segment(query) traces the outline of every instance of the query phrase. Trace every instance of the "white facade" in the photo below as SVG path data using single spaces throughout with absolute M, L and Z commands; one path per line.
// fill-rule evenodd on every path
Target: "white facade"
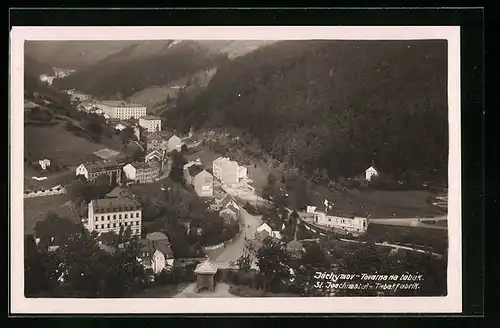
M 180 150 L 182 146 L 182 140 L 178 137 L 175 135 L 170 138 L 169 139 L 167 143 L 168 151 L 171 151 L 176 150 L 180 151 Z
M 166 266 L 166 260 L 164 255 L 160 250 L 156 250 L 153 254 L 151 262 L 151 267 L 154 273 L 157 274 L 161 272 Z
M 368 220 L 367 218 L 355 216 L 351 217 L 346 217 L 334 216 L 328 215 L 322 212 L 315 212 L 314 215 L 314 224 L 325 226 L 330 228 L 334 228 L 348 232 L 357 234 L 361 234 L 366 232 L 368 227 Z
M 161 118 L 152 116 L 144 116 L 139 118 L 139 125 L 143 128 L 147 130 L 147 132 L 160 132 L 161 130 Z
M 123 170 L 128 180 L 132 180 L 134 181 L 136 180 L 136 176 L 137 170 L 133 165 L 129 163 L 123 167 Z
M 268 233 L 268 235 L 272 237 L 272 238 L 281 239 L 282 237 L 281 232 L 276 230 L 272 230 L 272 228 L 266 223 L 264 223 L 256 229 L 256 234 L 260 233 L 264 231 Z
M 378 171 L 372 166 L 365 171 L 365 178 L 367 181 L 371 181 L 372 177 L 377 176 L 379 175 Z
M 80 164 L 76 169 L 76 176 L 82 175 L 85 176 L 86 179 L 90 179 L 89 178 L 88 172 L 84 164 Z
M 126 127 L 124 124 L 120 123 L 118 123 L 115 127 L 115 129 L 121 131 L 127 128 Z
M 45 170 L 51 165 L 51 161 L 48 159 L 42 159 L 44 160 L 39 160 L 39 164 L 43 171 L 44 170 Z
M 146 106 L 138 104 L 132 104 L 126 103 L 122 101 L 107 101 L 103 102 L 97 103 L 96 107 L 102 110 L 102 112 L 107 114 L 110 118 L 127 119 L 134 118 L 138 118 L 146 115 Z
M 141 236 L 142 218 L 142 211 L 139 206 L 131 206 L 126 209 L 122 206 L 117 206 L 115 211 L 112 206 L 106 211 L 100 211 L 97 213 L 95 207 L 94 209 L 95 199 L 88 204 L 88 216 L 86 225 L 89 232 L 96 231 L 100 234 L 112 231 L 118 234 L 122 225 L 126 230 L 130 225 L 132 235 Z
M 241 179 L 247 178 L 247 167 L 239 166 L 237 162 L 225 157 L 220 157 L 213 161 L 213 173 L 215 178 L 219 180 L 226 185 L 237 185 Z

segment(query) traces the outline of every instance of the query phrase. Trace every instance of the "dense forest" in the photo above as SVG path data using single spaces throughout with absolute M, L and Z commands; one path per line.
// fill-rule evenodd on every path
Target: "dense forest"
M 285 41 L 266 46 L 221 66 L 205 90 L 200 93 L 194 101 L 179 101 L 177 108 L 167 112 L 167 120 L 177 122 L 177 127 L 187 131 L 191 125 L 198 129 L 232 125 L 243 128 L 259 140 L 265 150 L 275 157 L 309 173 L 318 168 L 325 168 L 331 179 L 360 175 L 374 161 L 381 171 L 396 177 L 407 174 L 421 174 L 424 179 L 445 182 L 447 178 L 448 142 L 447 107 L 447 46 L 445 41 Z
M 89 93 L 99 98 L 126 98 L 149 86 L 164 85 L 204 69 L 215 67 L 228 60 L 228 55 L 206 49 L 196 42 L 185 41 L 170 47 L 172 41 L 145 41 L 149 44 L 140 43 L 130 46 L 101 60 L 94 65 L 80 70 L 69 76 L 54 82 L 56 86 L 62 89 L 68 89 L 72 88 Z

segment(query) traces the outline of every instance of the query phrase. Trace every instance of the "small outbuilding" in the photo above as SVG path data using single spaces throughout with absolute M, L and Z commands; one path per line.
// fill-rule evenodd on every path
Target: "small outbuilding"
M 198 265 L 194 271 L 197 276 L 197 280 L 196 291 L 199 292 L 204 289 L 208 289 L 210 292 L 214 292 L 215 288 L 215 275 L 218 270 L 217 266 L 215 265 L 207 258 L 206 260 Z

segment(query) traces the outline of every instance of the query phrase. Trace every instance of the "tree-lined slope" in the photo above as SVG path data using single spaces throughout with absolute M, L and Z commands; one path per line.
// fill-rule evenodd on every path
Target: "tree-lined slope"
M 418 172 L 428 176 L 435 172 L 442 181 L 446 181 L 448 145 L 447 107 L 447 46 L 445 41 L 284 41 L 267 46 L 235 59 L 220 68 L 207 87 L 194 102 L 168 113 L 170 120 L 178 120 L 182 128 L 232 125 L 244 128 L 260 140 L 264 148 L 274 156 L 308 172 L 318 168 L 326 168 L 331 178 L 348 177 L 362 173 L 374 160 L 381 170 L 399 177 L 406 172 Z
M 211 51 L 193 41 L 184 41 L 171 46 L 172 41 L 145 41 L 133 45 L 107 57 L 92 66 L 77 72 L 55 83 L 60 88 L 72 88 L 89 93 L 99 98 L 112 98 L 118 96 L 126 98 L 151 85 L 164 85 L 204 69 L 215 67 L 227 60 L 227 54 Z

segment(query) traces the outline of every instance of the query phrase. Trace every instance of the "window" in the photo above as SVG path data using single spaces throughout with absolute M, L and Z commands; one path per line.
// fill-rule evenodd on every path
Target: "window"
M 138 213 L 140 212 L 136 213 L 136 218 L 139 218 L 140 217 L 140 213 Z
M 113 223 L 113 228 L 116 228 L 116 223 Z
M 119 226 L 122 226 L 124 224 L 121 222 L 120 221 Z
M 107 219 L 109 222 L 110 218 L 110 215 L 107 215 Z
M 95 221 L 99 221 L 99 216 L 95 216 Z
M 124 217 L 126 220 L 128 218 L 128 214 L 125 214 Z
M 110 228 L 110 224 L 108 222 L 107 227 L 108 228 Z
M 104 229 L 104 224 L 102 224 L 101 227 L 101 229 Z
M 122 214 L 119 214 L 119 219 L 122 219 Z
M 95 225 L 95 229 L 98 229 L 98 225 Z
M 139 225 L 139 221 L 136 221 L 136 225 Z
M 116 215 L 113 215 L 113 219 L 116 219 Z
M 136 229 L 136 234 L 139 234 L 140 232 L 140 230 L 138 229 Z

